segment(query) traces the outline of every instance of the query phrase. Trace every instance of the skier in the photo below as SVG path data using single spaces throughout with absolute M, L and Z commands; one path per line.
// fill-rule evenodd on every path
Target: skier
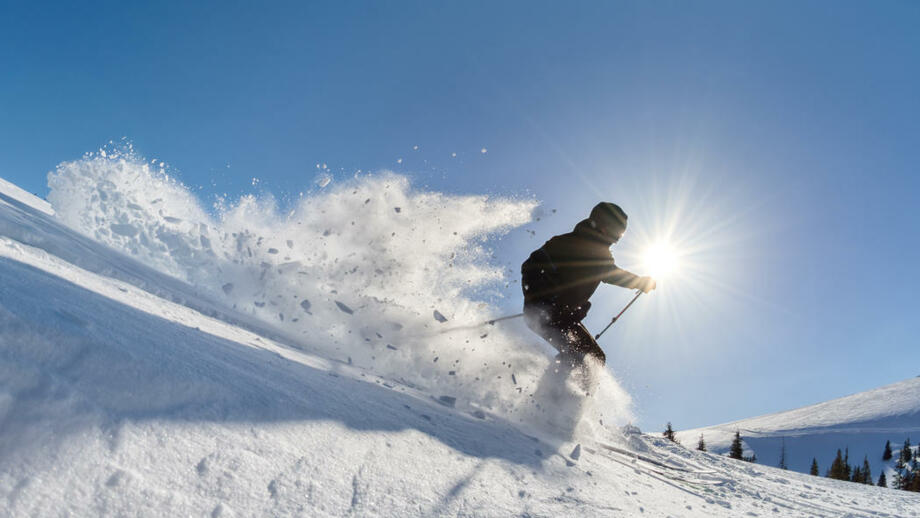
M 627 215 L 617 204 L 602 202 L 593 208 L 589 218 L 578 223 L 572 232 L 553 237 L 532 253 L 522 265 L 522 287 L 524 294 L 524 317 L 529 328 L 546 340 L 559 351 L 555 362 L 568 364 L 569 369 L 583 363 L 586 356 L 595 358 L 602 366 L 605 362 L 605 355 L 591 334 L 582 323 L 591 305 L 588 300 L 601 282 L 632 289 L 638 289 L 646 293 L 656 288 L 656 283 L 651 277 L 638 276 L 615 265 L 610 249 L 624 234 L 627 224 Z

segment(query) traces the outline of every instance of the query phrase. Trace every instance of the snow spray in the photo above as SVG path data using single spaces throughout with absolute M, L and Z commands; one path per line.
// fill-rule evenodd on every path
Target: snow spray
M 413 189 L 407 176 L 385 171 L 340 182 L 330 181 L 302 195 L 290 210 L 281 211 L 274 197 L 246 195 L 234 200 L 218 199 L 212 211 L 205 210 L 191 190 L 170 176 L 168 168 L 161 162 L 142 159 L 128 147 L 118 150 L 103 150 L 59 165 L 48 177 L 51 204 L 61 222 L 164 273 L 186 281 L 213 299 L 294 335 L 304 349 L 437 394 L 448 394 L 512 419 L 518 410 L 531 404 L 536 385 L 550 361 L 538 338 L 519 326 L 462 329 L 445 335 L 436 332 L 447 321 L 460 325 L 488 320 L 496 310 L 473 295 L 504 281 L 502 268 L 490 262 L 486 240 L 530 221 L 535 201 L 477 195 L 458 195 Z M 630 398 L 609 375 L 597 403 L 625 422 L 630 418 Z

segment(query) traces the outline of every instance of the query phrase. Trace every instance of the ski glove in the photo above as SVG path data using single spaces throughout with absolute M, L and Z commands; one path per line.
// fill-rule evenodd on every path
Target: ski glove
M 648 293 L 656 288 L 656 281 L 652 278 L 648 276 L 643 276 L 638 278 L 636 283 L 637 285 L 636 287 L 644 293 Z

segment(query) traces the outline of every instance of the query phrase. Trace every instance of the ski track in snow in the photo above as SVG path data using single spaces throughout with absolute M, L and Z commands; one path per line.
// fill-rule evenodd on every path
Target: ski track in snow
M 529 402 L 485 384 L 494 393 L 457 390 L 467 398 L 447 405 L 440 391 L 452 388 L 434 377 L 404 378 L 418 351 L 410 340 L 391 343 L 409 356 L 383 366 L 344 359 L 321 341 L 322 333 L 280 323 L 226 295 L 224 277 L 208 285 L 191 284 L 147 260 L 143 264 L 65 229 L 22 192 L 0 191 L 0 516 L 80 515 L 308 516 L 920 516 L 920 499 L 916 495 L 817 478 L 687 450 L 656 437 L 592 427 L 593 437 L 553 438 L 519 422 Z M 371 324 L 352 325 L 331 297 L 315 296 L 309 311 L 347 333 Z M 405 327 L 424 330 L 431 309 L 411 319 L 411 310 L 400 308 Z M 485 311 L 471 309 L 465 318 L 444 314 L 453 321 L 477 321 Z M 371 302 L 343 301 L 359 315 Z M 233 278 L 241 285 L 252 280 L 251 273 Z M 510 329 L 500 340 L 521 341 Z M 413 203 L 404 199 L 401 213 L 412 212 Z M 539 374 L 539 355 L 529 353 Z

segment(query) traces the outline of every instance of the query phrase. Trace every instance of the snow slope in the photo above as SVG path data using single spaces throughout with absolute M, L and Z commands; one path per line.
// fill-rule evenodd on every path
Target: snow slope
M 867 457 L 876 479 L 881 472 L 883 447 L 888 439 L 896 450 L 910 437 L 915 444 L 920 435 L 920 376 L 868 391 L 797 409 L 732 422 L 709 427 L 678 432 L 677 437 L 683 444 L 696 445 L 701 433 L 711 451 L 727 453 L 736 429 L 741 432 L 747 455 L 756 454 L 760 463 L 777 466 L 783 444 L 785 444 L 788 468 L 802 472 L 808 472 L 813 458 L 817 459 L 822 475 L 831 464 L 838 449 L 845 451 L 848 447 L 850 464 L 862 463 Z
M 320 332 L 287 325 L 220 296 L 223 285 L 202 285 L 132 257 L 65 226 L 28 195 L 0 184 L 0 516 L 169 516 L 743 516 L 920 516 L 920 499 L 916 495 L 820 479 L 678 448 L 655 437 L 609 427 L 628 414 L 609 393 L 608 427 L 594 426 L 574 437 L 554 438 L 520 422 L 533 401 L 503 386 L 509 376 L 480 379 L 485 388 L 464 390 L 460 383 L 410 371 L 419 364 L 410 339 L 374 349 L 376 355 L 402 351 L 405 355 L 382 365 L 347 360 L 357 345 L 342 339 L 340 350 L 320 342 Z M 337 327 L 342 337 L 363 332 L 373 316 L 354 320 L 317 294 L 310 316 L 328 315 L 313 325 Z M 462 356 L 464 344 L 429 335 L 427 339 L 443 357 Z M 542 352 L 517 351 L 533 367 L 501 367 L 526 377 L 539 372 Z M 511 327 L 492 345 L 527 344 L 530 338 Z M 424 328 L 421 311 L 406 327 Z M 453 368 L 471 371 L 463 380 L 475 380 L 472 364 Z M 618 452 L 599 446 L 598 441 L 610 442 Z M 473 312 L 461 322 L 481 316 Z

